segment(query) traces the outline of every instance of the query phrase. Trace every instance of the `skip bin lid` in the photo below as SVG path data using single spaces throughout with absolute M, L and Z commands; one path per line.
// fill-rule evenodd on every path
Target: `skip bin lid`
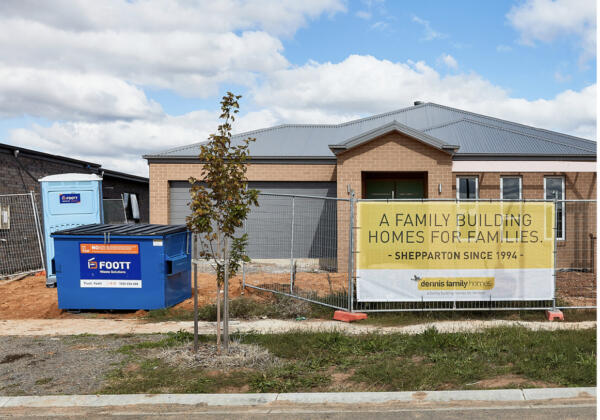
M 109 234 L 112 236 L 160 236 L 187 231 L 187 225 L 171 225 L 149 224 L 90 224 L 54 232 L 51 236 L 60 235 L 100 235 Z

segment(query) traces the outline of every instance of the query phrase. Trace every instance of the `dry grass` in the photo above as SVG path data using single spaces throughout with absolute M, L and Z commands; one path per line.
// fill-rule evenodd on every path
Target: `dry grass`
M 194 354 L 192 345 L 187 345 L 176 347 L 172 347 L 161 349 L 156 356 L 158 358 L 173 366 L 179 367 L 220 369 L 224 370 L 245 368 L 248 369 L 268 369 L 278 364 L 279 360 L 274 356 L 265 348 L 255 344 L 243 344 L 237 341 L 231 341 L 228 354 L 223 349 L 219 355 L 216 344 L 212 343 L 200 343 L 198 352 Z

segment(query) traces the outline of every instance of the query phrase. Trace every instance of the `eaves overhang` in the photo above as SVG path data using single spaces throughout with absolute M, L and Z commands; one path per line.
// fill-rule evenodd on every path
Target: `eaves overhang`
M 337 158 L 333 156 L 252 156 L 247 159 L 250 164 L 336 164 Z M 181 163 L 195 163 L 200 164 L 202 163 L 196 155 L 180 155 L 182 156 L 170 155 L 166 156 L 162 155 L 146 155 L 142 157 L 147 160 L 149 164 L 160 163 L 174 164 Z

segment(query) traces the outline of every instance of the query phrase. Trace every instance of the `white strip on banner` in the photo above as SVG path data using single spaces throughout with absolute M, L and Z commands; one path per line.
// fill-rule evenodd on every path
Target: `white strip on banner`
M 552 202 L 384 202 L 360 201 L 358 205 L 357 265 L 357 300 L 361 302 L 531 300 L 550 300 L 554 298 L 554 236 L 555 208 Z
M 80 287 L 83 288 L 142 288 L 142 280 L 114 280 L 84 279 L 80 279 Z
M 357 294 L 358 301 L 372 302 L 419 301 L 461 301 L 536 300 L 551 300 L 554 295 L 554 286 L 552 279 L 552 269 L 459 270 L 402 270 L 380 269 L 363 269 L 358 271 Z

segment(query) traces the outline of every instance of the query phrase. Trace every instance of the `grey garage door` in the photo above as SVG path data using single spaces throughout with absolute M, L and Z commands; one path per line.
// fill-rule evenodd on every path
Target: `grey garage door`
M 297 197 L 293 199 L 289 197 L 261 195 L 259 199 L 259 207 L 252 210 L 246 224 L 246 230 L 249 236 L 249 254 L 251 258 L 289 258 L 292 252 L 291 244 L 293 235 L 293 258 L 322 258 L 336 256 L 337 209 L 335 200 L 314 199 Z M 257 189 L 263 193 L 305 195 L 320 197 L 336 197 L 336 183 L 328 182 L 250 182 L 248 187 Z M 184 223 L 189 211 L 189 183 L 185 182 L 170 182 L 170 223 L 175 224 Z

